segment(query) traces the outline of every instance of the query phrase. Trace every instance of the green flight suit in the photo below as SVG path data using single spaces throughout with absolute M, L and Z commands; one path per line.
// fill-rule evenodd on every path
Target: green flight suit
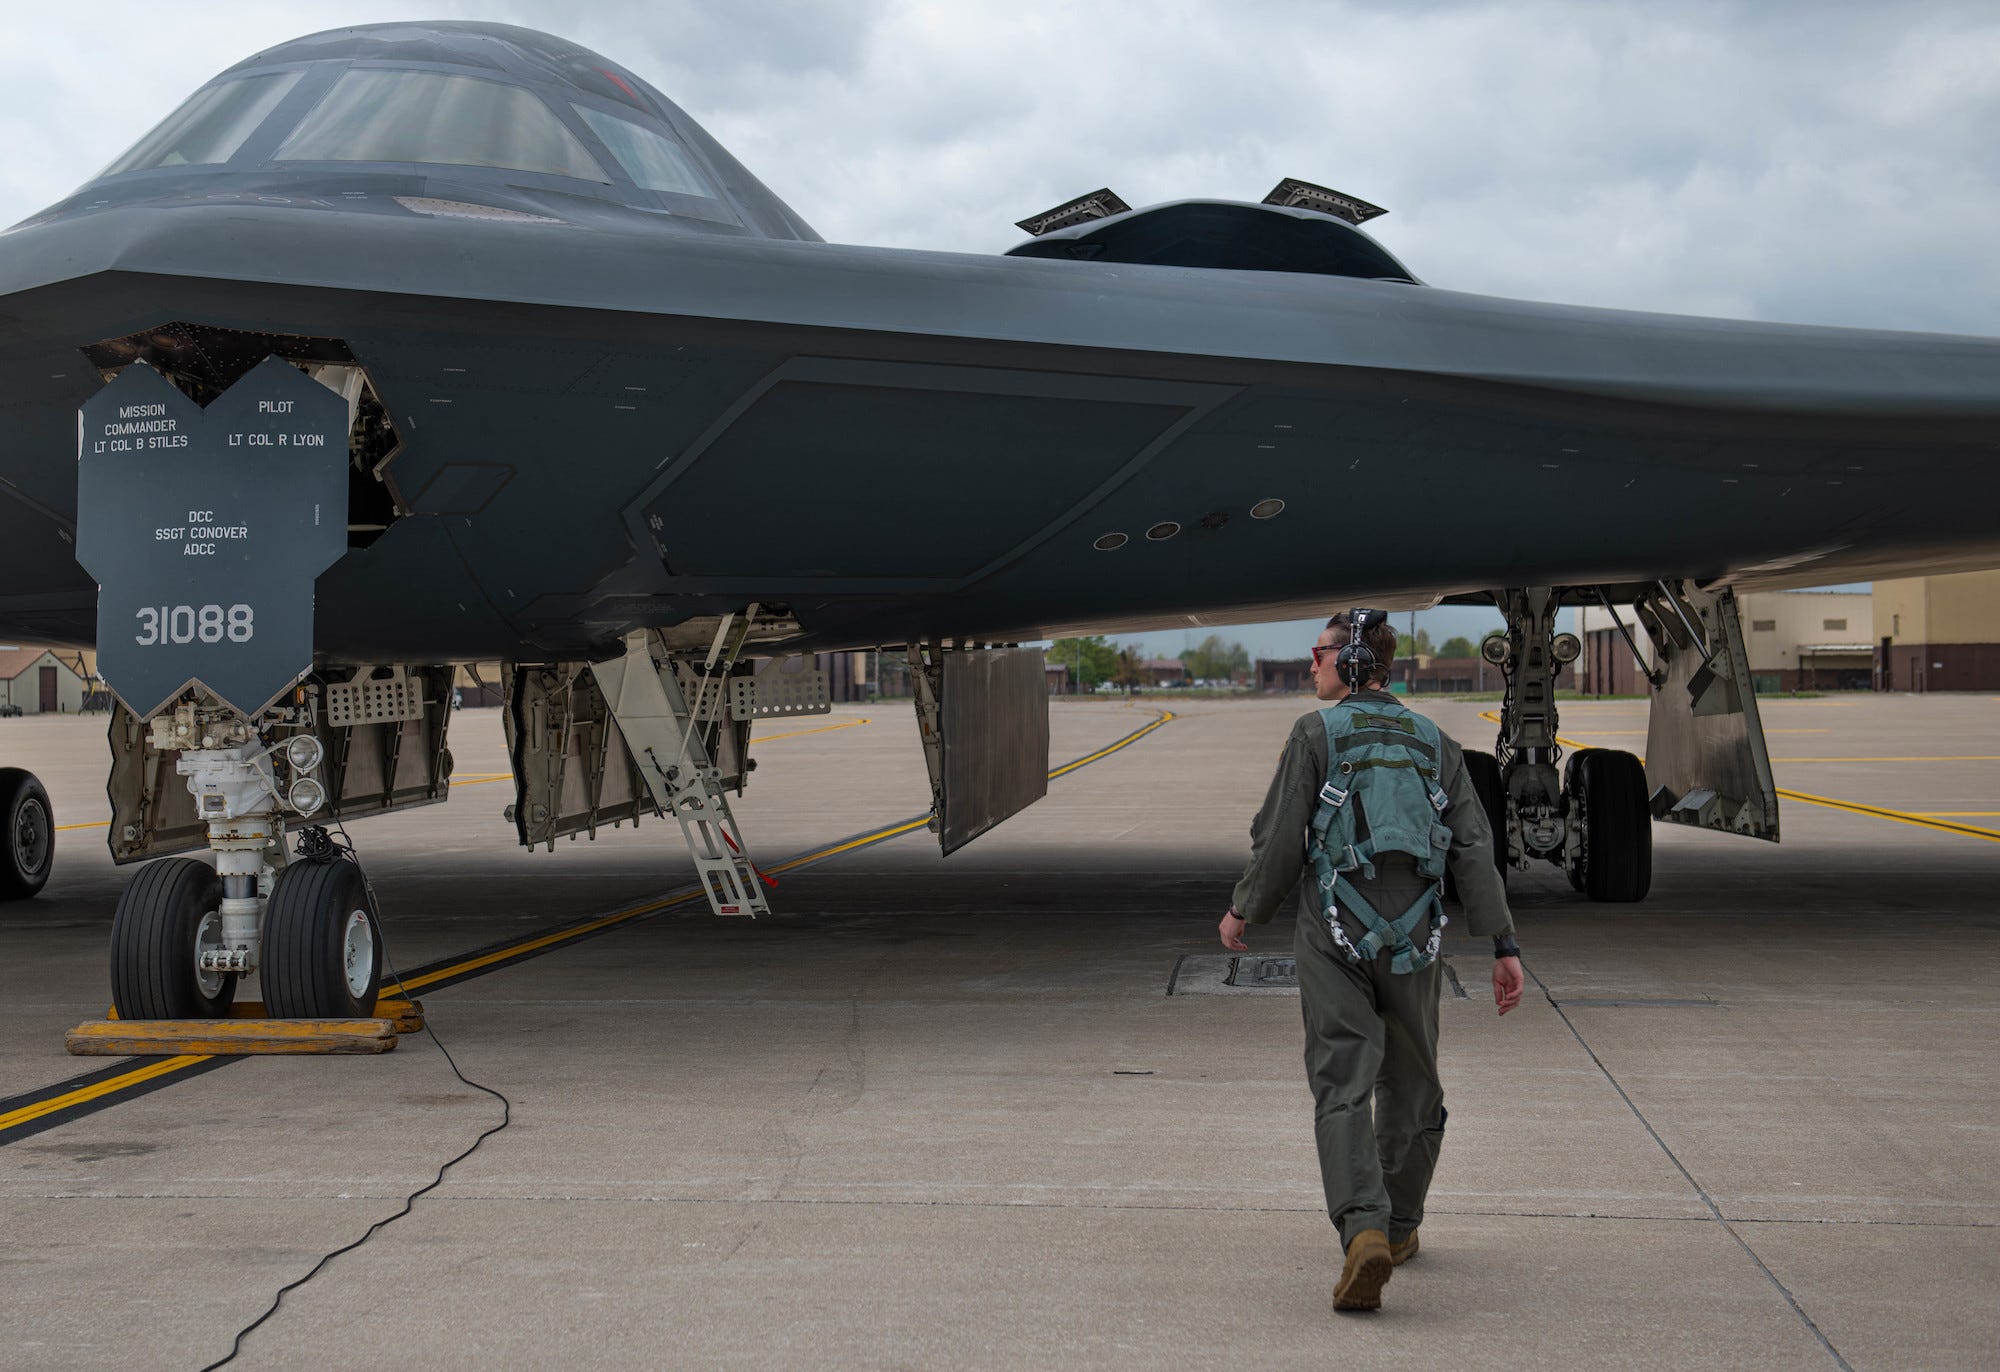
M 1315 1102 L 1315 1132 L 1328 1212 L 1344 1245 L 1362 1230 L 1381 1229 L 1398 1241 L 1419 1225 L 1447 1119 L 1436 1055 L 1442 963 L 1438 960 L 1413 973 L 1395 974 L 1387 950 L 1369 964 L 1354 963 L 1333 943 L 1307 863 L 1304 840 L 1328 772 L 1325 730 L 1316 710 L 1295 722 L 1252 830 L 1253 856 L 1234 892 L 1234 908 L 1250 924 L 1266 924 L 1296 888 L 1298 909 L 1295 942 L 1305 1033 L 1305 1061 Z M 1464 767 L 1462 749 L 1448 737 L 1441 737 L 1440 779 L 1449 799 L 1441 820 L 1453 833 L 1447 860 L 1471 934 L 1482 937 L 1513 932 L 1488 820 Z M 1355 879 L 1364 896 L 1388 919 L 1409 908 L 1426 888 L 1407 855 L 1378 856 L 1376 880 Z M 1404 704 L 1383 691 L 1363 690 L 1350 697 L 1357 702 Z M 1343 911 L 1343 932 L 1357 945 L 1367 930 Z

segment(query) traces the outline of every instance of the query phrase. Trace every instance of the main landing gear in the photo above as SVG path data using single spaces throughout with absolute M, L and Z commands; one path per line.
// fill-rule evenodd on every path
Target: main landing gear
M 30 772 L 13 768 L 0 768 L 0 900 L 23 899 L 36 895 L 46 883 L 53 866 L 53 811 L 45 788 Z
M 1495 758 L 1467 753 L 1467 765 L 1489 811 L 1502 811 L 1494 826 L 1496 848 L 1507 865 L 1525 869 L 1531 859 L 1547 860 L 1563 869 L 1573 887 L 1595 901 L 1628 902 L 1642 900 L 1650 888 L 1652 865 L 1652 812 L 1645 767 L 1637 756 L 1624 751 L 1590 748 L 1571 753 L 1559 774 L 1563 751 L 1557 739 L 1556 679 L 1581 653 L 1577 636 L 1554 631 L 1563 595 L 1553 587 L 1506 590 L 1495 597 L 1507 619 L 1507 630 L 1490 635 L 1481 646 L 1482 656 L 1505 672 L 1506 688 Z

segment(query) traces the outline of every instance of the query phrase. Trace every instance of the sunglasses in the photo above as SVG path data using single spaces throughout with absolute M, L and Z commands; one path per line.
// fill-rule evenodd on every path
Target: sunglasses
M 1316 669 L 1327 655 L 1337 655 L 1345 645 L 1316 645 L 1312 649 L 1312 663 Z

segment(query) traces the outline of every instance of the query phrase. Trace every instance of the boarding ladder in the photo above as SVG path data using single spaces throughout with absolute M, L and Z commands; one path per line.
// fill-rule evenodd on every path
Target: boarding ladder
M 654 657 L 650 633 L 641 629 L 626 635 L 624 656 L 593 667 L 600 690 L 655 803 L 679 823 L 705 893 L 716 915 L 753 917 L 769 913 L 758 872 L 750 859 L 705 738 L 707 724 L 726 721 L 725 684 L 742 643 L 726 649 L 727 619 L 698 675 L 670 659 Z

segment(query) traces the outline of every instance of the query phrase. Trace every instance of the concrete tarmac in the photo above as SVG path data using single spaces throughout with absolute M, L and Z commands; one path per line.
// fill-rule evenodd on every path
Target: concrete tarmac
M 1295 997 L 1271 993 L 1165 994 L 1178 963 L 1221 955 L 1213 927 L 1248 848 L 1246 829 L 1301 699 L 1056 704 L 1053 759 L 1085 756 L 1172 707 L 1168 726 L 1052 784 L 1047 800 L 945 861 L 922 831 L 786 875 L 767 921 L 726 921 L 680 906 L 422 996 L 464 1072 L 513 1098 L 513 1120 L 402 1219 L 329 1265 L 247 1340 L 237 1366 L 1300 1367 L 1387 1357 L 1511 1366 L 1981 1367 L 2000 1353 L 2000 707 L 1987 697 L 1836 697 L 1764 703 L 1781 788 L 1937 820 L 1964 833 L 1788 797 L 1782 845 L 1658 828 L 1654 894 L 1639 906 L 1591 906 L 1545 865 L 1509 880 L 1533 985 L 1520 1010 L 1495 1018 L 1486 949 L 1455 940 L 1441 1044 L 1451 1118 L 1418 1259 L 1396 1272 L 1377 1316 L 1330 1313 L 1338 1250 L 1319 1195 Z M 0 1366 L 194 1368 L 219 1358 L 280 1287 L 390 1213 L 500 1114 L 418 1036 L 382 1058 L 244 1059 L 0 1146 Z M 530 854 L 513 845 L 497 711 L 461 711 L 453 730 L 459 783 L 449 804 L 352 826 L 385 903 L 390 955 L 405 967 L 654 899 L 690 880 L 676 832 L 657 822 Z M 0 907 L 0 1096 L 15 1097 L 102 1065 L 63 1054 L 62 1030 L 105 1009 L 107 923 L 121 885 L 97 827 L 60 833 L 57 875 L 40 900 Z M 893 702 L 762 727 L 742 823 L 766 863 L 921 813 L 928 794 L 908 704 Z M 103 720 L 0 720 L 0 761 L 39 772 L 65 825 L 103 819 Z M 1643 702 L 1566 704 L 1562 732 L 1582 744 L 1644 749 Z M 1434 708 L 1455 737 L 1490 747 L 1489 703 Z M 1254 952 L 1290 953 L 1287 916 L 1250 934 Z

